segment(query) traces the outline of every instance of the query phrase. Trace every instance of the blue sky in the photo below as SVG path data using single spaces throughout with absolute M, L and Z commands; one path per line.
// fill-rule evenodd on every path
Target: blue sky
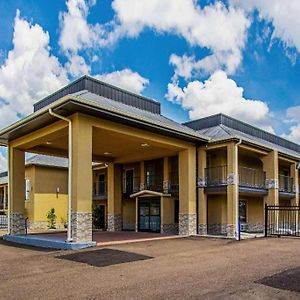
M 36 101 L 75 78 L 87 73 L 98 78 L 142 94 L 160 101 L 163 114 L 180 122 L 222 112 L 300 143 L 300 83 L 300 56 L 300 1 L 260 0 L 197 1 L 189 0 L 117 0 L 111 1 L 97 0 L 62 0 L 48 1 L 18 0 L 14 1 L 2 0 L 0 6 L 0 126 L 3 127 L 32 112 L 32 104 Z M 5 164 L 5 151 L 1 149 L 0 170 Z

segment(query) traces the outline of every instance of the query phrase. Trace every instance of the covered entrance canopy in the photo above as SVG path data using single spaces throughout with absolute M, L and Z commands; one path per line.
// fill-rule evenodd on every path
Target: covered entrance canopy
M 9 234 L 19 234 L 24 232 L 24 153 L 28 152 L 69 157 L 69 202 L 71 210 L 68 231 L 72 242 L 86 242 L 92 240 L 92 218 L 91 214 L 92 200 L 92 162 L 105 162 L 108 166 L 108 222 L 112 230 L 117 230 L 121 212 L 121 182 L 120 165 L 124 163 L 178 155 L 179 165 L 179 192 L 181 221 L 179 225 L 181 234 L 194 234 L 196 229 L 196 144 L 207 140 L 193 130 L 165 118 L 158 113 L 154 113 L 111 100 L 86 91 L 65 96 L 42 108 L 26 118 L 1 131 L 0 136 L 1 144 L 9 146 L 9 181 L 10 185 L 9 202 Z M 59 119 L 57 115 L 67 117 L 69 121 Z

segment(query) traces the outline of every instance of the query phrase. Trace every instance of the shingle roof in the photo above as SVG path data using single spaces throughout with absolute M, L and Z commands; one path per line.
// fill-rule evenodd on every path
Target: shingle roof
M 70 96 L 92 103 L 98 107 L 102 109 L 123 115 L 131 118 L 137 120 L 149 123 L 151 125 L 156 125 L 162 128 L 170 129 L 180 133 L 192 136 L 196 138 L 208 140 L 208 138 L 202 135 L 198 132 L 191 128 L 182 124 L 176 122 L 160 114 L 154 113 L 144 110 L 125 104 L 103 97 L 92 93 L 88 91 L 81 91 L 76 93 L 70 94 Z
M 67 158 L 57 157 L 45 155 L 42 155 L 38 154 L 40 155 L 35 155 L 27 159 L 26 160 L 26 165 L 34 165 L 45 166 L 54 167 L 67 168 L 68 166 L 68 160 Z

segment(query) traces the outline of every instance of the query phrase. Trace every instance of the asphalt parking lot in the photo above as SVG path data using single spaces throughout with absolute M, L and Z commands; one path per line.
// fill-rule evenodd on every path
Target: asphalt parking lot
M 96 247 L 75 252 L 69 251 L 50 251 L 25 247 L 17 247 L 0 240 L 0 267 L 1 272 L 0 289 L 1 299 L 184 299 L 299 299 L 300 273 L 300 238 L 275 238 L 246 240 L 239 242 L 221 239 L 200 238 L 196 237 L 170 240 L 161 240 L 126 244 L 110 247 Z

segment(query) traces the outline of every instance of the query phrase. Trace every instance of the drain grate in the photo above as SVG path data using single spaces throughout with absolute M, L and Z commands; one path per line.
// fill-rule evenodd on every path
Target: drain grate
M 266 277 L 258 281 L 257 282 L 271 287 L 300 293 L 300 267 L 290 269 L 283 272 L 272 275 L 273 276 Z
M 154 258 L 152 257 L 143 255 L 135 253 L 111 249 L 101 249 L 97 250 L 94 250 L 74 253 L 55 257 L 59 259 L 63 259 L 86 264 L 97 267 L 104 267 L 119 264 L 132 262 L 150 259 Z

